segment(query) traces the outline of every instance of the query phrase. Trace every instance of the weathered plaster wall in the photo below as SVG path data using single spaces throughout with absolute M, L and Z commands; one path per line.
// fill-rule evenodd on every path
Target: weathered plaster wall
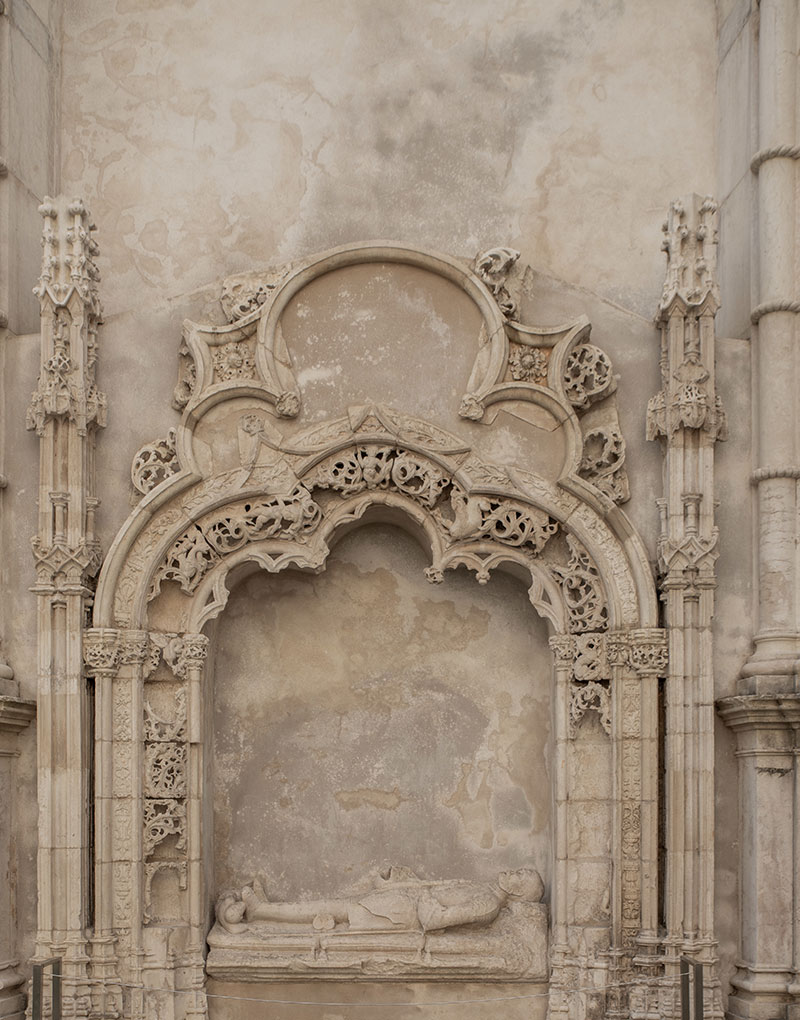
M 354 531 L 336 546 L 322 574 L 255 574 L 236 588 L 219 623 L 215 643 L 214 713 L 215 753 L 215 864 L 217 893 L 264 874 L 272 897 L 284 899 L 330 895 L 353 884 L 381 861 L 407 865 L 426 878 L 472 878 L 491 882 L 503 868 L 537 866 L 548 887 L 551 867 L 551 658 L 544 624 L 536 615 L 523 584 L 498 573 L 483 587 L 463 571 L 449 573 L 444 584 L 432 587 L 423 576 L 429 558 L 412 537 L 396 527 L 373 525 Z

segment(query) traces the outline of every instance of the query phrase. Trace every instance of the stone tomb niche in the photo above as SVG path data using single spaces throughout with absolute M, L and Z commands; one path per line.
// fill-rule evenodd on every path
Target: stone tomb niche
M 213 897 L 217 904 L 229 890 L 235 912 L 240 895 L 294 905 L 304 923 L 282 922 L 281 907 L 268 922 L 214 927 L 209 937 L 209 976 L 244 982 L 309 977 L 546 980 L 547 907 L 535 889 L 484 923 L 466 921 L 426 934 L 400 917 L 370 926 L 384 931 L 354 934 L 363 924 L 337 915 L 335 903 L 368 903 L 370 890 L 406 887 L 415 903 L 433 896 L 454 904 L 497 895 L 500 874 L 534 868 L 551 889 L 551 657 L 544 625 L 530 605 L 525 585 L 498 571 L 484 587 L 462 570 L 449 573 L 444 584 L 432 587 L 423 577 L 428 557 L 411 536 L 393 524 L 373 523 L 351 532 L 334 547 L 322 573 L 250 573 L 234 587 L 213 639 Z

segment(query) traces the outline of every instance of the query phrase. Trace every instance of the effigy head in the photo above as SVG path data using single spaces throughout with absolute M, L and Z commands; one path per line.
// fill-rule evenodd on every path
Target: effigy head
M 531 902 L 541 902 L 544 892 L 544 886 L 541 877 L 536 869 L 530 868 L 502 871 L 498 877 L 498 884 L 510 897 Z

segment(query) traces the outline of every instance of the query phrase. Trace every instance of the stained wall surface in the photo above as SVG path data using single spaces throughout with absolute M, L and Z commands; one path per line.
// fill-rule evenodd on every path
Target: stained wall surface
M 219 623 L 215 642 L 214 715 L 215 870 L 217 893 L 265 874 L 272 897 L 288 900 L 329 895 L 360 880 L 378 861 L 406 865 L 425 878 L 451 877 L 490 881 L 503 869 L 536 866 L 549 888 L 551 865 L 551 667 L 544 623 L 537 618 L 523 585 L 498 573 L 483 587 L 463 571 L 450 574 L 442 586 L 431 586 L 423 576 L 428 557 L 412 537 L 396 527 L 373 525 L 354 531 L 335 548 L 322 574 L 254 575 L 237 587 Z

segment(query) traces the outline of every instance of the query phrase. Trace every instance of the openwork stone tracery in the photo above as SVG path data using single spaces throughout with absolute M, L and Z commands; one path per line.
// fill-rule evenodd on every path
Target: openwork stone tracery
M 549 984 L 551 1016 L 574 1016 L 586 981 L 598 987 L 597 1000 L 625 1009 L 625 987 L 642 932 L 656 928 L 655 689 L 665 667 L 663 636 L 655 627 L 655 599 L 645 551 L 617 505 L 629 497 L 611 361 L 592 341 L 585 318 L 556 328 L 526 326 L 515 278 L 520 256 L 508 248 L 489 249 L 469 271 L 460 261 L 407 248 L 354 246 L 266 274 L 246 274 L 225 284 L 226 326 L 185 325 L 176 400 L 182 423 L 137 452 L 130 477 L 141 498 L 103 567 L 91 627 L 84 635 L 85 671 L 95 682 L 100 785 L 96 797 L 96 908 L 91 947 L 93 986 L 85 965 L 74 968 L 98 1017 L 118 1009 L 137 1018 L 145 1016 L 144 982 L 170 990 L 162 1005 L 166 1017 L 204 1016 L 206 973 L 252 981 L 292 979 L 297 964 L 336 976 L 326 953 L 350 952 L 341 976 L 387 980 L 401 972 L 420 980 L 524 980 Z M 528 894 L 509 901 L 493 887 L 498 910 L 490 917 L 463 915 L 478 931 L 431 936 L 419 920 L 426 944 L 407 959 L 408 931 L 380 946 L 358 927 L 333 931 L 326 916 L 289 957 L 270 936 L 254 947 L 236 930 L 210 936 L 208 918 L 217 892 L 207 882 L 208 711 L 213 698 L 204 673 L 208 642 L 200 630 L 223 611 L 236 570 L 250 563 L 276 574 L 287 568 L 320 571 L 340 533 L 371 519 L 403 521 L 428 549 L 427 580 L 446 584 L 447 572 L 464 565 L 484 584 L 500 568 L 528 577 L 530 602 L 553 629 L 555 742 L 553 847 L 556 869 L 546 900 Z M 282 310 L 313 274 L 369 262 L 410 265 L 458 284 L 481 312 L 473 368 L 444 426 L 378 402 L 331 408 L 327 418 L 304 420 L 304 392 L 281 328 Z M 608 832 L 605 901 L 598 892 L 599 944 L 615 963 L 586 952 L 585 924 L 577 915 L 575 890 L 596 863 L 569 841 L 592 794 L 579 764 L 584 751 L 614 780 L 599 806 Z M 497 463 L 480 444 L 497 408 L 527 404 L 563 435 L 564 458 L 557 477 L 535 472 L 528 463 Z M 415 896 L 454 894 L 447 876 L 427 882 L 405 877 Z M 207 426 L 209 410 L 235 407 L 216 432 Z M 527 954 L 514 951 L 509 932 L 524 940 Z M 56 522 L 64 500 L 49 492 Z M 477 963 L 476 945 L 497 950 Z

